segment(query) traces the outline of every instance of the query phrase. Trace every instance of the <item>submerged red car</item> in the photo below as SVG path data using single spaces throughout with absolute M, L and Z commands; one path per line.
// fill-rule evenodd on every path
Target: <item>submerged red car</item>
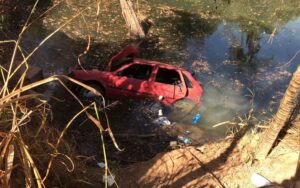
M 185 99 L 199 105 L 203 90 L 199 83 L 197 82 L 189 72 L 181 68 L 171 65 L 165 64 L 155 61 L 140 59 L 135 57 L 139 54 L 139 49 L 133 46 L 128 46 L 112 58 L 107 66 L 106 70 L 102 71 L 97 69 L 89 70 L 73 70 L 72 75 L 74 78 L 87 84 L 93 87 L 101 92 L 105 98 L 114 99 L 130 98 L 133 99 L 143 99 L 148 98 L 156 100 L 160 98 L 162 103 L 169 106 L 176 102 Z M 82 88 L 81 95 L 85 92 Z

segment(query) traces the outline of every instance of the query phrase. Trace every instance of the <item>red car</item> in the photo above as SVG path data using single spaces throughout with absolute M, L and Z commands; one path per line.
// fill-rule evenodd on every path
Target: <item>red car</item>
M 189 72 L 181 68 L 172 65 L 164 64 L 159 62 L 134 58 L 139 54 L 139 50 L 133 46 L 128 46 L 110 60 L 106 70 L 102 71 L 97 69 L 93 70 L 73 70 L 72 75 L 74 78 L 88 84 L 101 92 L 105 98 L 116 99 L 126 98 L 137 99 L 141 99 L 150 98 L 156 100 L 160 98 L 163 104 L 170 106 L 177 101 L 182 101 L 182 98 L 199 105 L 203 90 L 199 83 L 197 82 Z M 89 93 L 83 89 L 79 92 L 83 95 L 89 95 Z

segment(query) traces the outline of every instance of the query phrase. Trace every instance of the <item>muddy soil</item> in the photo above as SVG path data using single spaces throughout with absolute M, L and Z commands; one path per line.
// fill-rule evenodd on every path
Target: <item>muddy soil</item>
M 198 145 L 197 147 L 187 147 L 159 154 L 149 161 L 129 166 L 129 167 L 119 170 L 117 174 L 119 186 L 131 188 L 136 187 L 179 187 L 239 187 L 252 188 L 256 187 L 251 183 L 251 177 L 255 172 L 265 177 L 276 185 L 280 185 L 284 187 L 293 187 L 297 163 L 300 151 L 299 148 L 295 150 L 291 148 L 287 148 L 283 143 L 279 144 L 278 148 L 272 152 L 268 158 L 259 162 L 254 159 L 255 149 L 259 136 L 258 134 L 244 133 L 240 132 L 231 138 L 209 144 Z

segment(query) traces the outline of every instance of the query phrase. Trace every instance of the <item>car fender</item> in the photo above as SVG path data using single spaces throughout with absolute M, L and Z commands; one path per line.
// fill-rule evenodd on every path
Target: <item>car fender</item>
M 73 70 L 72 76 L 76 79 L 82 81 L 84 83 L 92 83 L 90 82 L 96 83 L 100 85 L 106 90 L 106 81 L 110 75 L 103 71 L 91 70 L 92 71 L 81 70 L 75 70 L 74 72 Z

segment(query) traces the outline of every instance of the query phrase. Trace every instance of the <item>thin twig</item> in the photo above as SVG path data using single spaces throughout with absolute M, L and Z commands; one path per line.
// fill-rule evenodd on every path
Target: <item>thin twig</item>
M 300 49 L 299 49 L 290 60 L 286 63 L 276 68 L 279 69 L 281 69 L 279 68 L 290 66 L 290 65 L 295 58 L 297 57 L 300 52 Z

